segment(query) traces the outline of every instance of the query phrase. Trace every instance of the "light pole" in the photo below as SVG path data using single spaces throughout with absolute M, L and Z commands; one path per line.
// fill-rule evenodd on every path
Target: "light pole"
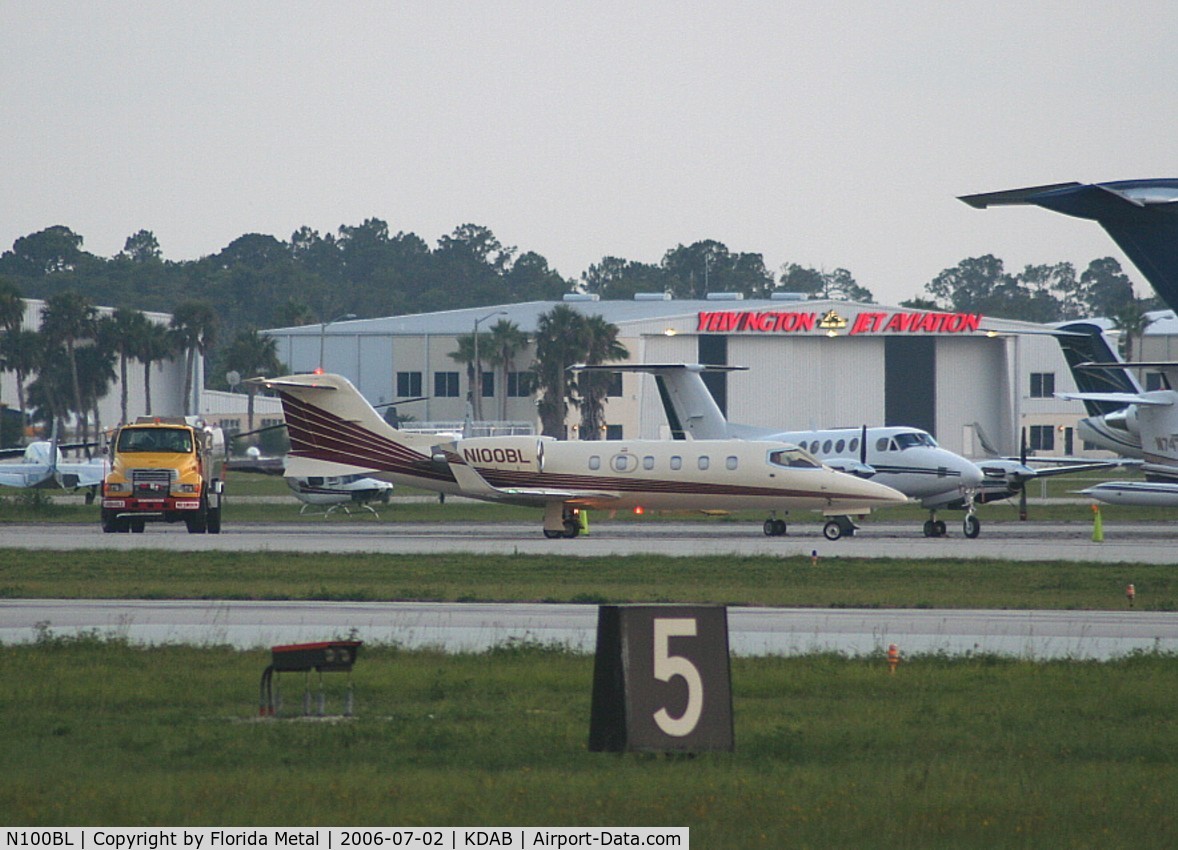
M 338 321 L 345 320 L 355 319 L 356 315 L 352 313 L 346 313 L 335 317 L 328 321 L 321 322 L 321 326 L 318 364 L 316 372 L 323 373 L 324 355 L 325 331 L 327 326 Z
M 473 342 L 474 366 L 475 378 L 473 392 L 473 407 L 476 419 L 481 420 L 481 384 L 482 378 L 479 351 L 479 334 L 478 330 L 480 323 L 495 316 L 507 315 L 506 311 L 500 310 L 475 319 L 474 323 Z

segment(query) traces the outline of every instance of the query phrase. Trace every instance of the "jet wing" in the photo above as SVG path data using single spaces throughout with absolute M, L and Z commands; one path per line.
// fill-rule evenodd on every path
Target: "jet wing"
M 501 488 L 493 486 L 469 464 L 450 452 L 447 458 L 451 470 L 464 495 L 489 501 L 512 502 L 531 504 L 559 501 L 576 504 L 593 505 L 617 500 L 621 497 L 618 492 L 577 490 L 565 488 L 549 488 L 521 487 Z
M 0 486 L 19 488 L 28 488 L 44 486 L 47 481 L 51 483 L 52 479 L 47 467 L 38 467 L 34 469 L 30 469 L 25 465 L 9 464 L 13 469 L 0 469 Z
M 1162 407 L 1171 406 L 1172 402 L 1150 397 L 1149 395 L 1141 395 L 1129 393 L 1056 393 L 1055 396 L 1061 399 L 1070 400 L 1106 402 L 1127 406 L 1133 404 L 1144 406 L 1157 406 Z
M 63 487 L 69 488 L 90 487 L 100 485 L 105 477 L 106 467 L 104 463 L 67 463 L 58 463 L 56 470 L 57 476 Z

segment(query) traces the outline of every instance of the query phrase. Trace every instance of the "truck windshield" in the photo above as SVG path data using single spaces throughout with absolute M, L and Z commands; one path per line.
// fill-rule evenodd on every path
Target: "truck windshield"
M 117 450 L 121 452 L 163 452 L 188 453 L 192 451 L 191 433 L 180 429 L 124 429 L 119 435 Z

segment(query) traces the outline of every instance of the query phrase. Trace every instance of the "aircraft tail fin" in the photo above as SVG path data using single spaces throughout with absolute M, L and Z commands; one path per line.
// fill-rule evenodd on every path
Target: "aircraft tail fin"
M 452 481 L 452 475 L 430 462 L 431 448 L 437 437 L 406 433 L 390 426 L 345 377 L 329 374 L 301 374 L 272 379 L 258 378 L 250 381 L 262 387 L 279 393 L 291 443 L 291 455 L 359 467 L 364 469 Z
M 1173 309 L 1178 309 L 1178 178 L 1117 181 L 1098 184 L 1062 183 L 998 192 L 961 196 L 960 200 L 978 209 L 999 205 L 1035 205 L 1061 213 L 1098 222 L 1143 274 L 1166 304 Z
M 575 371 L 613 371 L 647 373 L 655 376 L 659 394 L 674 439 L 721 439 L 735 435 L 704 380 L 704 371 L 736 371 L 746 368 L 737 366 L 717 366 L 698 364 L 674 363 L 670 364 L 632 364 L 589 366 L 578 365 L 570 368 Z
M 1080 393 L 1116 393 L 1139 394 L 1144 390 L 1129 369 L 1112 367 L 1100 369 L 1079 368 L 1085 364 L 1100 363 L 1118 363 L 1122 361 L 1105 336 L 1101 327 L 1093 323 L 1080 321 L 1058 326 L 1057 330 L 1061 332 L 1056 338 Z M 1121 409 L 1126 405 L 1114 402 L 1085 399 L 1084 403 L 1088 416 L 1102 416 Z

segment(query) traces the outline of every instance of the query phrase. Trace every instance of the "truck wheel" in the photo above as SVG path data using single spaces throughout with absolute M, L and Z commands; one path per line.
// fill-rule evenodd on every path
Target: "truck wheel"
M 207 503 L 202 499 L 201 506 L 198 512 L 194 515 L 186 516 L 185 519 L 188 533 L 193 534 L 197 534 L 206 533 L 208 526 L 208 512 Z
M 111 510 L 103 509 L 101 515 L 101 525 L 103 533 L 115 533 L 118 529 L 118 520 L 115 511 Z
M 131 533 L 143 533 L 146 526 L 146 519 L 129 519 Z
M 221 531 L 221 507 L 214 508 L 210 508 L 207 513 L 207 522 L 206 524 L 207 532 L 211 534 L 219 534 Z

